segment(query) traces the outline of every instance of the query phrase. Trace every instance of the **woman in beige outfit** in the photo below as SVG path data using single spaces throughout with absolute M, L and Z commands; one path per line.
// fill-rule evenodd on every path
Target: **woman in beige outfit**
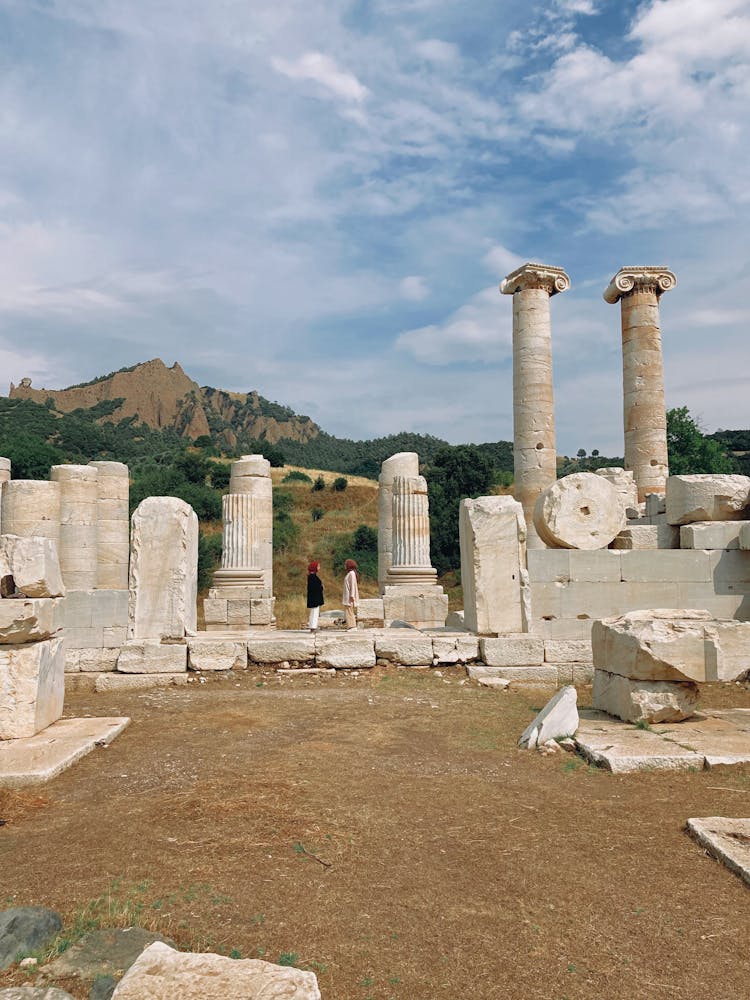
M 348 559 L 345 563 L 345 567 L 346 573 L 344 582 L 343 595 L 342 599 L 345 613 L 347 629 L 356 629 L 356 609 L 359 602 L 358 582 L 359 576 L 356 560 Z

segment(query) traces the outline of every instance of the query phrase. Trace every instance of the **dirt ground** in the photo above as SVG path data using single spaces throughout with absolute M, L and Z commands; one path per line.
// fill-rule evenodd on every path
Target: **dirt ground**
M 63 915 L 69 935 L 88 918 L 140 923 L 174 938 L 181 947 L 296 964 L 316 971 L 325 1000 L 501 1000 L 632 1000 L 644 997 L 689 1000 L 741 1000 L 750 996 L 750 893 L 742 881 L 703 853 L 683 830 L 688 816 L 750 816 L 750 767 L 615 777 L 564 753 L 549 757 L 517 749 L 516 739 L 547 695 L 484 690 L 464 681 L 464 672 L 377 670 L 357 677 L 279 679 L 250 672 L 178 688 L 123 694 L 74 694 L 66 702 L 66 715 L 132 716 L 132 725 L 108 748 L 102 748 L 40 790 L 0 794 L 0 904 L 53 906 Z M 749 693 L 735 687 L 711 695 L 713 703 L 750 706 Z M 26 981 L 18 971 L 0 973 L 0 986 Z M 66 984 L 76 997 L 87 997 L 88 987 Z

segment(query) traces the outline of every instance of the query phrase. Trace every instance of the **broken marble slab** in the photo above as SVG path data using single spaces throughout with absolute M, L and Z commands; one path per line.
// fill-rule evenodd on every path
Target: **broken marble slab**
M 705 817 L 687 819 L 687 830 L 698 842 L 702 847 L 750 885 L 750 818 Z
M 99 746 L 106 746 L 127 727 L 130 721 L 127 717 L 95 718 L 60 719 L 32 737 L 0 741 L 0 787 L 18 787 L 43 783 L 51 779 Z
M 575 686 L 567 685 L 555 694 L 524 731 L 518 742 L 520 746 L 530 749 L 545 744 L 549 741 L 573 736 L 578 728 L 579 720 L 577 708 L 577 692 Z

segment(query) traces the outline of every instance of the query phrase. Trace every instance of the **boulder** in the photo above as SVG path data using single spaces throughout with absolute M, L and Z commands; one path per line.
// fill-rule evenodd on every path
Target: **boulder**
M 666 486 L 666 515 L 668 524 L 679 525 L 704 521 L 728 521 L 745 519 L 750 511 L 750 477 L 739 475 L 698 474 L 669 476 Z
M 60 931 L 62 925 L 59 915 L 53 910 L 37 906 L 30 907 L 15 907 L 0 912 L 0 969 L 4 969 L 13 964 L 20 953 L 28 953 L 44 946 Z
M 559 690 L 528 726 L 518 741 L 520 746 L 531 749 L 544 744 L 549 741 L 573 736 L 578 729 L 579 719 L 577 708 L 577 692 L 575 687 L 568 685 Z
M 731 620 L 716 620 L 705 610 L 685 610 L 657 609 L 630 612 L 620 617 L 594 622 L 592 628 L 592 653 L 595 667 L 633 680 L 656 681 L 685 681 L 702 682 L 735 680 L 750 669 L 750 623 Z
M 285 967 L 254 959 L 234 959 L 210 953 L 181 953 L 161 943 L 155 943 L 146 948 L 130 968 L 118 985 L 113 995 L 113 1000 L 160 1000 L 169 996 L 183 1000 L 227 1000 L 231 997 L 263 1000 L 322 1000 L 315 973 L 289 967 Z
M 63 600 L 59 598 L 29 598 L 0 601 L 0 645 L 9 644 L 20 644 L 36 642 L 57 637 L 62 631 L 64 624 Z
M 695 713 L 700 692 L 696 683 L 685 682 L 636 680 L 595 668 L 592 695 L 592 704 L 594 708 L 631 723 L 643 722 L 649 724 L 664 722 L 677 722 L 691 717 Z
M 534 524 L 540 538 L 550 547 L 592 550 L 606 548 L 626 526 L 625 504 L 620 493 L 608 480 L 593 473 L 574 473 L 554 483 L 541 493 L 534 507 Z
M 68 978 L 92 981 L 101 976 L 118 975 L 131 967 L 145 949 L 156 944 L 160 947 L 170 949 L 175 946 L 172 940 L 152 931 L 137 927 L 123 928 L 104 928 L 88 932 L 62 954 L 42 969 L 46 980 Z M 157 995 L 146 993 L 142 997 Z M 179 993 L 170 994 L 177 998 Z M 167 992 L 158 995 L 168 996 Z
M 39 598 L 61 597 L 65 595 L 65 590 L 60 569 L 56 545 L 50 538 L 39 536 L 23 537 L 7 534 L 0 536 L 0 577 L 9 574 L 13 576 L 16 588 L 28 597 Z
M 21 738 L 33 736 L 61 717 L 64 699 L 65 657 L 64 640 L 59 638 L 19 645 L 0 645 L 0 740 Z

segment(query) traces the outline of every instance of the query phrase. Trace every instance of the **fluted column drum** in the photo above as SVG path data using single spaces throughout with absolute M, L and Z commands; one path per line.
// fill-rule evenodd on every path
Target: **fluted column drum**
M 388 584 L 411 584 L 434 583 L 437 575 L 430 562 L 430 534 L 428 497 L 426 480 L 421 476 L 395 476 L 392 487 L 392 520 L 393 542 L 392 564 L 388 572 Z
M 58 549 L 61 572 L 67 590 L 93 590 L 97 586 L 98 473 L 96 469 L 86 465 L 60 465 L 51 467 L 50 480 L 59 484 L 60 492 L 60 540 Z

